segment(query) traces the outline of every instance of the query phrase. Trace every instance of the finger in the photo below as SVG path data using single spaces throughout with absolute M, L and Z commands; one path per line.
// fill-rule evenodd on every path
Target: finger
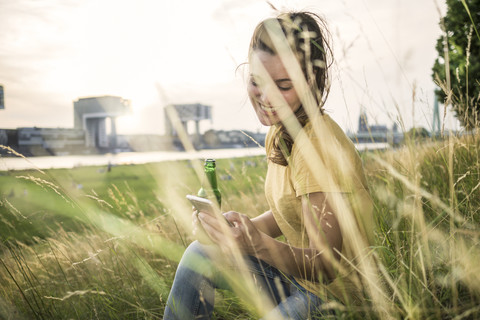
M 215 238 L 220 240 L 226 236 L 230 233 L 231 226 L 229 226 L 228 222 L 222 216 L 214 215 L 202 212 L 200 212 L 199 217 L 203 227 L 208 226 L 211 233 L 216 232 Z
M 223 214 L 226 218 L 230 220 L 230 219 L 234 220 L 232 219 L 238 219 L 239 213 L 234 211 L 230 211 L 223 213 Z
M 225 218 L 228 220 L 233 227 L 238 227 L 242 222 L 241 218 L 239 217 L 241 216 L 238 212 L 230 211 L 225 213 L 224 214 Z
M 220 242 L 221 236 L 222 233 L 218 230 L 216 225 L 216 221 L 207 215 L 203 213 L 199 213 L 199 221 L 200 221 L 204 231 L 213 242 L 218 243 Z
M 232 215 L 229 215 L 228 213 L 224 213 L 222 214 L 224 218 L 230 227 L 235 227 L 236 224 L 234 219 L 233 219 Z
M 218 231 L 220 230 L 219 224 L 217 218 L 209 214 L 203 212 L 199 212 L 198 216 L 197 217 L 202 224 L 202 226 L 209 226 L 210 228 L 215 230 Z
M 198 211 L 194 211 L 192 214 L 192 225 L 195 225 L 199 223 L 198 215 L 199 213 Z

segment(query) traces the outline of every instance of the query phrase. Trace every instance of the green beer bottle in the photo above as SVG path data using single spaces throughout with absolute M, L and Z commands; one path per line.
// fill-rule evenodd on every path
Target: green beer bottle
M 216 163 L 214 159 L 205 159 L 204 172 L 205 172 L 204 179 L 202 185 L 197 194 L 200 197 L 209 199 L 217 202 L 219 208 L 221 208 L 221 194 L 218 188 L 217 184 L 216 167 Z

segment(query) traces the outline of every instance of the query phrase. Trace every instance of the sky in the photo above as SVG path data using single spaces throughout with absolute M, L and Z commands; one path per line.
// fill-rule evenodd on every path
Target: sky
M 118 134 L 164 134 L 164 106 L 169 104 L 196 103 L 211 105 L 213 109 L 213 121 L 201 121 L 201 131 L 209 129 L 223 130 L 240 129 L 258 132 L 267 131 L 256 118 L 246 93 L 248 69 L 245 65 L 251 33 L 259 21 L 276 14 L 268 2 L 260 0 L 32 0 L 0 0 L 0 82 L 5 92 L 5 109 L 0 111 L 0 128 L 37 127 L 73 128 L 73 102 L 84 97 L 114 95 L 131 100 L 133 110 L 131 115 L 117 119 Z M 365 109 L 370 123 L 392 126 L 395 121 L 407 129 L 414 126 L 432 129 L 434 86 L 431 77 L 431 68 L 437 55 L 434 44 L 441 33 L 439 25 L 440 17 L 445 14 L 445 2 L 440 0 L 270 0 L 271 4 L 278 9 L 306 9 L 320 14 L 327 20 L 332 37 L 335 61 L 332 71 L 332 88 L 326 106 L 327 111 L 345 131 L 356 131 L 360 111 Z M 446 128 L 458 129 L 458 124 L 448 111 L 445 120 Z

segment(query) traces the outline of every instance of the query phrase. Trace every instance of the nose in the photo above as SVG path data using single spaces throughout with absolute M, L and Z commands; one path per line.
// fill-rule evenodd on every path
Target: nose
M 262 90 L 264 91 L 261 91 L 259 95 L 259 99 L 264 105 L 268 105 L 269 101 L 268 97 L 267 90 Z
M 269 105 L 270 104 L 270 100 L 269 97 L 271 93 L 269 89 L 266 87 L 262 87 L 264 88 L 257 88 L 257 98 L 259 101 L 260 102 L 265 105 Z

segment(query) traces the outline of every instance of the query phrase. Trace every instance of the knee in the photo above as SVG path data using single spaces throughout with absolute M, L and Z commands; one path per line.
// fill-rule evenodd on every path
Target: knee
M 212 259 L 211 257 L 212 251 L 216 249 L 209 245 L 202 244 L 198 241 L 194 241 L 189 245 L 185 251 L 179 264 L 179 267 L 186 267 L 190 269 L 199 271 L 202 270 L 209 269 L 211 265 Z
M 209 257 L 208 256 L 208 246 L 201 243 L 197 240 L 195 240 L 187 247 L 183 255 L 183 256 L 182 260 L 191 256 Z

